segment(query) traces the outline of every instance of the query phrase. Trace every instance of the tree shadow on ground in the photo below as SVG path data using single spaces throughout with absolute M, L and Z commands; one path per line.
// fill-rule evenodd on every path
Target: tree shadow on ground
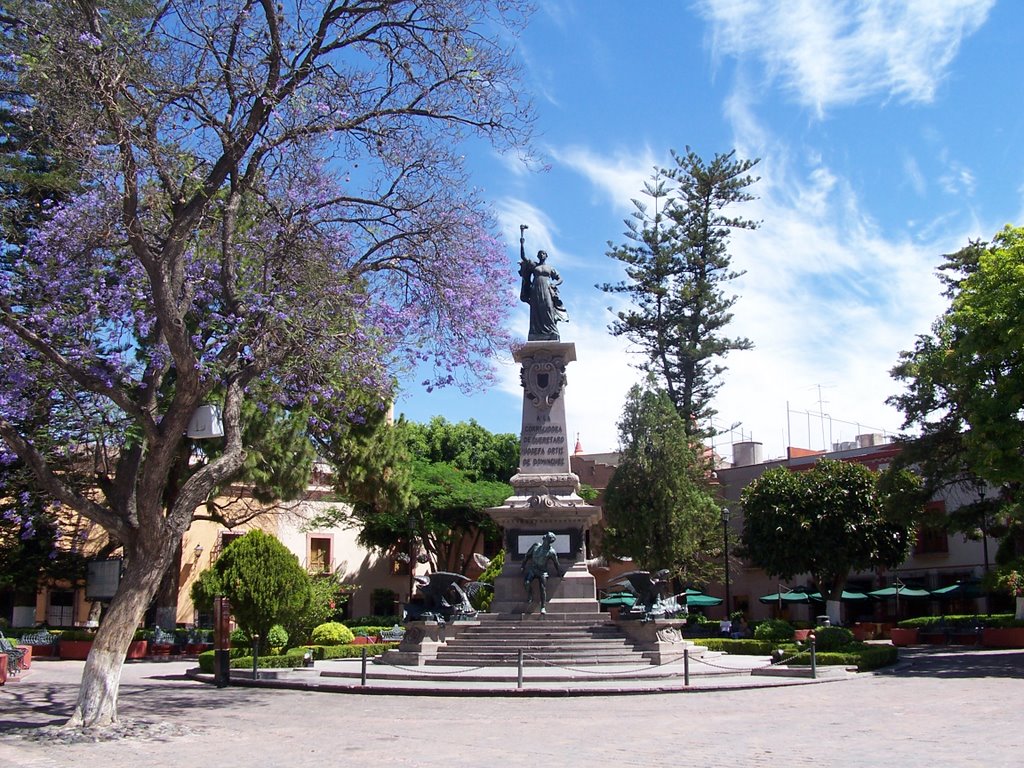
M 1024 679 L 1024 650 L 1000 650 L 980 651 L 949 648 L 941 651 L 913 651 L 901 652 L 901 662 L 906 662 L 906 667 L 902 664 L 890 674 L 900 677 L 969 678 L 1011 678 Z

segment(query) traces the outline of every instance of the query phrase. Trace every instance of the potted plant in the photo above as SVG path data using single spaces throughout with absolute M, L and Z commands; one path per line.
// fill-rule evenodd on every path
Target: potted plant
M 193 628 L 189 631 L 185 645 L 184 650 L 187 655 L 196 655 L 212 648 L 212 630 L 208 629 Z
M 148 651 L 150 656 L 169 656 L 175 644 L 175 638 L 174 634 L 161 630 L 160 626 L 155 626 L 150 634 Z
M 95 636 L 94 632 L 87 630 L 73 630 L 64 630 L 59 636 L 58 643 L 60 658 L 66 660 L 86 660 L 91 649 Z

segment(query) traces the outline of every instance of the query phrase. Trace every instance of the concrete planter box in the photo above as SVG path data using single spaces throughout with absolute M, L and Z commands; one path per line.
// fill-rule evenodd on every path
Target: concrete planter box
M 146 657 L 148 650 L 148 640 L 133 640 L 129 645 L 126 655 L 126 659 L 140 659 Z
M 157 643 L 149 643 L 149 656 L 169 656 L 174 648 L 173 644 Z
M 982 644 L 987 647 L 1008 648 L 1024 648 L 1024 627 L 1014 627 L 1010 628 L 985 628 L 982 633 Z
M 893 645 L 898 646 L 906 646 L 920 643 L 919 636 L 919 628 L 905 628 L 893 627 L 890 631 L 890 635 Z
M 62 639 L 58 642 L 60 658 L 64 660 L 86 660 L 93 644 L 92 640 L 66 640 Z

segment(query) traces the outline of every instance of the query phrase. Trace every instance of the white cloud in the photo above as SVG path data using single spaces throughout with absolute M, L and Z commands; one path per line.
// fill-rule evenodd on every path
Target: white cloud
M 575 171 L 588 180 L 615 210 L 633 210 L 630 200 L 640 198 L 645 180 L 649 180 L 655 168 L 668 162 L 668 158 L 658 159 L 650 148 L 646 147 L 636 152 L 618 151 L 611 157 L 604 157 L 586 147 L 572 146 L 561 149 L 552 149 L 551 153 L 557 162 L 567 168 Z
M 872 0 L 823 3 L 812 0 L 702 0 L 696 8 L 711 25 L 711 44 L 715 57 L 759 58 L 769 82 L 778 82 L 799 102 L 821 115 L 831 107 L 852 104 L 868 98 L 895 99 L 911 102 L 930 102 L 964 38 L 978 29 L 985 21 L 995 0 L 912 0 L 903 4 Z
M 909 348 L 942 309 L 941 289 L 933 273 L 942 256 L 967 241 L 959 236 L 940 241 L 914 242 L 907 237 L 885 238 L 847 182 L 810 147 L 796 155 L 778 143 L 767 153 L 754 142 L 772 140 L 749 110 L 741 108 L 742 124 L 752 135 L 737 135 L 735 146 L 756 149 L 767 158 L 755 169 L 763 178 L 752 190 L 759 196 L 737 212 L 764 223 L 759 230 L 733 233 L 730 250 L 734 267 L 747 273 L 728 289 L 740 296 L 727 335 L 753 339 L 757 348 L 728 355 L 722 389 L 714 400 L 719 428 L 741 421 L 744 435 L 763 442 L 767 456 L 782 456 L 787 444 L 819 448 L 823 441 L 851 440 L 862 431 L 898 431 L 901 419 L 884 401 L 899 389 L 889 375 L 900 350 Z M 641 376 L 628 362 L 628 343 L 607 334 L 609 295 L 598 295 L 589 305 L 578 307 L 562 338 L 576 341 L 580 361 L 573 366 L 567 402 L 570 430 L 580 432 L 585 450 L 599 452 L 616 448 L 615 427 L 628 387 Z M 575 146 L 556 155 L 582 176 L 614 207 L 633 196 L 655 162 L 649 151 L 607 157 Z M 517 371 L 504 381 L 508 392 L 518 391 Z M 721 437 L 715 447 L 729 453 Z M 807 425 L 807 411 L 827 414 L 812 417 Z

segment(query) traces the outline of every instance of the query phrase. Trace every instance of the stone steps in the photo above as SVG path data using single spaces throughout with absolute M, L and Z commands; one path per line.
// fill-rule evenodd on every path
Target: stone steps
M 481 614 L 478 625 L 464 628 L 437 650 L 436 657 L 425 661 L 426 665 L 483 667 L 514 666 L 519 663 L 519 650 L 523 652 L 525 666 L 549 666 L 649 665 L 652 661 L 636 649 L 618 627 L 608 621 L 607 613 L 594 612 L 578 614 L 529 614 L 507 615 Z

